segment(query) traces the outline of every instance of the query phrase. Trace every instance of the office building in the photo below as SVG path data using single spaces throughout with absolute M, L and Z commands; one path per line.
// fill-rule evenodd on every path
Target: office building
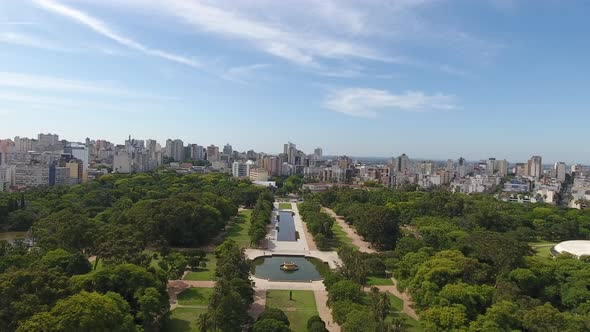
M 564 182 L 566 178 L 566 164 L 563 162 L 558 162 L 554 164 L 554 176 L 558 182 Z
M 210 162 L 215 162 L 220 160 L 219 147 L 218 147 L 214 145 L 211 145 L 206 148 L 207 153 L 207 160 Z
M 527 175 L 533 177 L 537 179 L 541 178 L 543 174 L 542 160 L 542 156 L 534 156 L 528 161 L 527 165 L 527 169 L 528 171 Z
M 250 161 L 247 162 L 243 162 L 237 161 L 232 164 L 232 175 L 235 177 L 240 178 L 244 178 L 249 177 L 250 173 L 250 168 L 252 164 Z

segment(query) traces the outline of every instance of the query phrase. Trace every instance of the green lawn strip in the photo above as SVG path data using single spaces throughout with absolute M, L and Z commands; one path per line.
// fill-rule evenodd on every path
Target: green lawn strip
M 292 208 L 292 207 L 291 203 L 279 203 L 279 209 L 284 209 L 291 210 Z
M 206 313 L 208 309 L 206 308 L 179 307 L 171 311 L 170 319 L 164 323 L 161 328 L 161 332 L 197 332 L 199 331 L 197 323 L 198 318 L 201 314 Z
M 334 250 L 342 246 L 346 246 L 357 247 L 352 244 L 352 240 L 348 237 L 346 233 L 342 228 L 337 222 L 334 222 L 332 229 L 333 235 L 333 239 L 328 240 L 329 246 L 330 248 Z
M 214 289 L 212 288 L 188 288 L 178 294 L 178 304 L 183 306 L 187 305 L 196 306 L 202 306 L 207 307 L 208 304 Z
M 318 315 L 315 299 L 313 291 L 293 290 L 293 300 L 289 300 L 289 290 L 267 290 L 266 306 L 278 308 L 284 311 L 290 322 L 290 327 L 292 331 L 307 331 L 306 323 L 311 316 Z
M 239 214 L 235 221 L 232 223 L 227 232 L 227 238 L 230 238 L 238 243 L 243 248 L 249 247 L 250 243 L 250 237 L 248 233 L 250 228 L 251 210 L 242 210 Z
M 200 268 L 196 271 L 192 271 L 188 272 L 184 279 L 185 280 L 196 280 L 200 281 L 207 280 L 215 280 L 216 258 L 214 253 L 207 253 L 206 257 L 205 257 L 207 266 L 204 269 Z
M 536 255 L 540 257 L 549 258 L 552 256 L 550 252 L 550 249 L 555 246 L 558 242 L 536 242 L 534 243 L 529 243 L 529 247 L 530 246 L 536 251 Z
M 372 276 L 369 276 L 367 279 L 367 283 L 365 283 L 369 286 L 386 285 L 393 285 L 393 280 L 392 282 L 391 278 L 384 278 Z
M 412 318 L 406 314 L 401 312 L 399 313 L 392 313 L 387 317 L 390 319 L 394 317 L 400 317 L 404 319 L 408 327 L 407 331 L 414 332 L 422 332 L 423 330 L 422 326 L 421 326 L 420 322 Z
M 388 292 L 388 295 L 390 300 L 391 306 L 391 310 L 401 312 L 403 309 L 403 300 Z

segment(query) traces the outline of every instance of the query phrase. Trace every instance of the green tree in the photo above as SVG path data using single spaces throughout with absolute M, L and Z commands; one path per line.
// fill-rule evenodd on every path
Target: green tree
M 366 310 L 362 310 L 351 312 L 346 318 L 346 320 L 342 326 L 342 329 L 347 332 L 371 332 L 376 331 L 378 326 L 375 321 L 367 318 L 371 316 L 370 312 Z
M 104 295 L 96 293 L 88 293 L 83 291 L 66 299 L 59 300 L 49 313 L 43 312 L 37 314 L 19 326 L 18 331 L 37 331 L 41 330 L 52 331 L 135 331 L 135 327 L 132 316 L 129 313 L 129 306 L 118 294 L 110 292 Z
M 252 332 L 289 332 L 291 331 L 287 325 L 282 321 L 274 319 L 265 319 L 263 320 L 258 320 L 252 327 Z
M 259 317 L 258 320 L 270 319 L 274 319 L 280 321 L 284 323 L 288 326 L 290 325 L 288 318 L 285 313 L 281 310 L 277 308 L 266 308 L 263 312 Z
M 443 306 L 434 306 L 424 311 L 421 316 L 421 320 L 426 331 L 449 331 L 463 328 L 467 322 L 466 309 L 463 305 L 457 304 L 459 305 Z

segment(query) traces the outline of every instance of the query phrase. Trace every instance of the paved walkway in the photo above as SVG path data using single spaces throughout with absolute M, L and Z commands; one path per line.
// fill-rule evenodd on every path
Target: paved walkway
M 328 296 L 328 291 L 314 291 L 314 295 L 316 303 L 317 310 L 320 317 L 326 324 L 326 328 L 331 332 L 337 332 L 342 331 L 340 327 L 337 323 L 333 321 L 332 310 L 327 306 Z
M 255 288 L 254 301 L 250 308 L 249 313 L 249 315 L 255 319 L 256 320 L 265 309 L 266 307 L 266 289 L 259 288 Z
M 339 216 L 331 209 L 323 207 L 326 212 L 336 219 L 338 223 L 346 233 L 348 237 L 352 240 L 354 245 L 358 247 L 361 252 L 373 253 L 377 251 L 369 247 L 369 243 L 363 240 L 360 235 L 357 234 L 351 226 L 346 223 L 343 217 Z M 375 286 L 382 291 L 387 291 L 399 298 L 403 300 L 404 303 L 403 312 L 414 319 L 419 320 L 418 316 L 412 307 L 413 303 L 411 296 L 408 292 L 400 292 L 397 288 L 397 281 L 395 278 L 391 278 L 394 284 L 393 286 Z
M 371 248 L 369 243 L 367 242 L 359 235 L 356 232 L 350 225 L 346 223 L 343 217 L 339 216 L 332 210 L 323 206 L 323 210 L 329 214 L 330 216 L 334 217 L 336 221 L 341 227 L 352 241 L 352 244 L 357 247 L 361 252 L 374 253 L 377 251 Z

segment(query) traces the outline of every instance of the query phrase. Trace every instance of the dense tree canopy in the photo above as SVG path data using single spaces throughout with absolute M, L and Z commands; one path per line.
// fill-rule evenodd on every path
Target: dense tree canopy
M 326 278 L 325 283 L 332 297 L 344 298 L 341 277 L 361 284 L 373 270 L 381 270 L 377 260 L 381 260 L 397 279 L 399 288 L 410 292 L 424 328 L 429 331 L 508 331 L 513 330 L 536 331 L 590 331 L 590 265 L 583 259 L 565 256 L 552 259 L 536 256 L 528 242 L 590 239 L 590 211 L 566 209 L 543 204 L 521 204 L 502 202 L 491 196 L 458 194 L 440 190 L 429 192 L 409 192 L 384 189 L 378 190 L 355 190 L 348 188 L 338 188 L 310 196 L 343 216 L 367 240 L 382 249 L 394 249 L 370 255 L 357 253 L 350 250 L 339 252 L 344 264 L 339 276 Z M 361 315 L 349 315 L 349 308 L 363 304 L 351 297 L 346 306 L 339 302 L 331 303 L 335 318 L 351 329 L 356 328 L 356 319 Z M 396 224 L 401 228 L 401 232 L 387 226 Z
M 0 242 L 0 331 L 156 331 L 169 314 L 169 301 L 166 289 L 168 278 L 179 278 L 187 268 L 198 266 L 205 253 L 185 249 L 208 244 L 225 228 L 227 221 L 237 215 L 239 206 L 252 207 L 260 204 L 259 219 L 268 223 L 273 195 L 268 189 L 252 185 L 249 181 L 237 180 L 226 174 L 183 175 L 167 171 L 157 171 L 151 173 L 126 175 L 110 174 L 94 181 L 70 187 L 40 187 L 21 193 L 0 193 L 0 230 L 31 230 L 32 237 L 26 241 Z M 253 299 L 252 287 L 248 279 L 249 266 L 237 245 L 229 243 L 221 246 L 217 252 L 220 278 L 218 288 L 223 291 L 214 296 L 217 305 L 213 317 L 221 324 L 235 324 L 239 327 L 247 322 L 246 310 Z

